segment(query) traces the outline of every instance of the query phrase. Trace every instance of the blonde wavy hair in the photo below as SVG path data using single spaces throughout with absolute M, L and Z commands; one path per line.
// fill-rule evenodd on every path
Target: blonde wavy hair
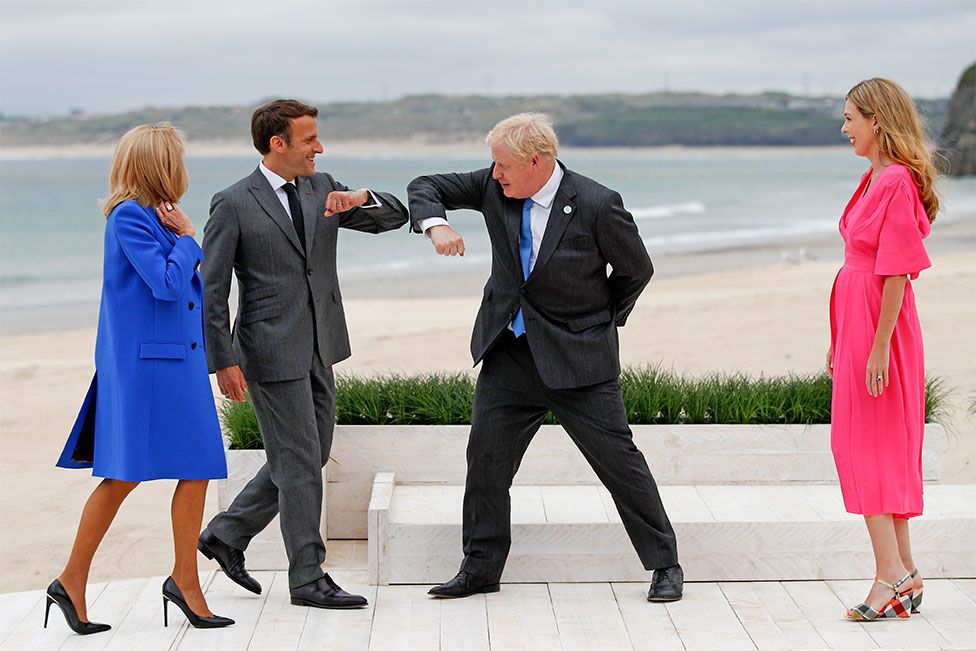
M 555 159 L 558 152 L 558 139 L 554 130 L 551 118 L 543 113 L 529 112 L 514 115 L 497 123 L 486 136 L 486 141 L 490 147 L 500 143 L 507 145 L 515 158 L 524 163 L 536 154 Z
M 188 177 L 183 159 L 184 149 L 181 133 L 167 122 L 135 127 L 122 136 L 116 147 L 109 180 L 110 195 L 102 201 L 102 212 L 107 217 L 116 206 L 126 200 L 135 200 L 145 207 L 166 201 L 176 202 L 183 196 L 188 186 Z
M 890 159 L 900 163 L 909 169 L 916 185 L 930 223 L 934 221 L 940 208 L 940 201 L 935 190 L 935 181 L 938 175 L 935 160 L 935 150 L 930 143 L 924 122 L 911 98 L 896 82 L 883 78 L 872 78 L 860 82 L 851 89 L 846 96 L 866 119 L 876 116 L 878 127 L 877 137 L 880 153 Z

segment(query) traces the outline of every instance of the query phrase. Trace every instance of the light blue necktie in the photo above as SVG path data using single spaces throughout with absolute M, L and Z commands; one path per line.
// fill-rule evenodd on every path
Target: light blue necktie
M 519 245 L 519 251 L 523 273 L 523 280 L 527 279 L 530 272 L 530 264 L 533 245 L 532 240 L 531 217 L 531 210 L 533 203 L 532 198 L 525 200 L 522 212 Z M 525 332 L 525 327 L 523 313 L 521 308 L 519 308 L 512 322 L 513 331 L 516 337 L 522 336 Z

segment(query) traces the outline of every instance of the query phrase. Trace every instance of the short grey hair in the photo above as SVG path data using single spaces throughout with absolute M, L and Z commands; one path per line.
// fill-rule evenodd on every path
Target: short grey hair
M 491 146 L 498 144 L 506 144 L 514 156 L 521 161 L 526 161 L 536 154 L 555 159 L 558 152 L 558 139 L 554 130 L 552 120 L 547 114 L 535 112 L 528 112 L 514 115 L 503 120 L 496 124 L 486 136 L 486 142 Z

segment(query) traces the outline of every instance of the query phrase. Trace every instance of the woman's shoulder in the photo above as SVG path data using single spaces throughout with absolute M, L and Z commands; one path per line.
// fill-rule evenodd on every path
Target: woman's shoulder
M 909 186 L 914 187 L 914 180 L 908 167 L 900 163 L 896 162 L 887 166 L 882 172 L 877 180 L 879 187 L 892 188 L 896 188 L 904 186 Z
M 132 223 L 143 223 L 147 224 L 152 220 L 147 208 L 134 199 L 127 199 L 114 206 L 107 217 L 109 221 Z

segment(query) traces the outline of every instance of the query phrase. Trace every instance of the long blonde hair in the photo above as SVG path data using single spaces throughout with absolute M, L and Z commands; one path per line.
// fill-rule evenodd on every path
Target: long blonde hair
M 168 123 L 136 126 L 123 135 L 116 147 L 109 182 L 110 195 L 102 203 L 102 212 L 107 217 L 116 206 L 124 201 L 132 199 L 145 206 L 154 205 L 164 201 L 177 202 L 188 188 L 188 177 L 183 159 L 184 149 L 181 133 Z
M 922 202 L 930 223 L 934 221 L 941 204 L 935 190 L 935 180 L 938 174 L 934 158 L 935 154 L 926 133 L 925 125 L 912 99 L 896 82 L 883 78 L 872 78 L 858 83 L 848 93 L 846 98 L 855 104 L 864 118 L 876 117 L 878 126 L 877 136 L 880 153 L 890 159 L 900 163 L 908 168 L 918 189 Z

